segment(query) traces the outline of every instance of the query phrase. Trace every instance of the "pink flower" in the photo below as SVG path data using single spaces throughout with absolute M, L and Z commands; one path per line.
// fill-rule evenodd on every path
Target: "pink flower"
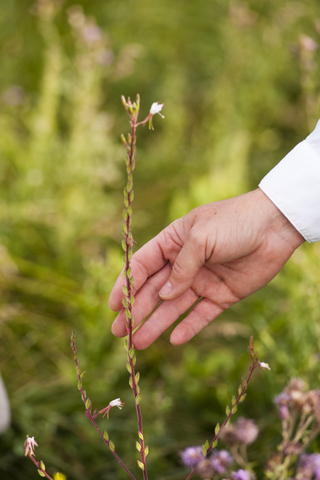
M 28 434 L 25 442 L 24 445 L 25 456 L 30 455 L 28 456 L 32 456 L 35 455 L 34 450 L 35 447 L 39 445 L 37 443 L 34 438 L 35 437 L 29 437 Z

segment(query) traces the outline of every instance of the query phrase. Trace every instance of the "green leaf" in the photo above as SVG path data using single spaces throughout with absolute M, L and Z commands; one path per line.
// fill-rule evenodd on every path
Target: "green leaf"
M 109 439 L 109 435 L 107 431 L 105 429 L 103 436 L 106 441 L 110 440 Z
M 144 471 L 145 469 L 144 464 L 139 460 L 137 460 L 137 463 L 140 469 Z
M 226 412 L 227 417 L 230 413 L 230 408 L 227 404 L 226 411 Z
M 219 433 L 220 429 L 220 427 L 219 423 L 217 423 L 215 429 L 215 435 L 217 435 Z
M 130 364 L 128 363 L 126 363 L 126 367 L 129 373 L 131 374 L 132 372 L 132 368 Z
M 245 392 L 241 397 L 239 401 L 239 403 L 242 403 L 245 399 L 247 395 Z
M 205 457 L 207 454 L 207 453 L 209 446 L 209 442 L 207 439 L 206 441 L 202 446 L 202 452 Z
M 110 439 L 109 443 L 109 447 L 112 452 L 116 451 L 115 450 L 115 445 L 114 444 Z

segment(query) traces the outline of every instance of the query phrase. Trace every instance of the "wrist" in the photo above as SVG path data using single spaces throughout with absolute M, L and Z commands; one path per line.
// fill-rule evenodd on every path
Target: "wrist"
M 272 229 L 275 233 L 289 244 L 294 250 L 300 246 L 301 244 L 305 242 L 305 239 L 289 220 L 264 192 L 259 187 L 253 192 L 256 196 L 257 204 L 262 210 L 264 212 L 265 220 L 266 227 Z

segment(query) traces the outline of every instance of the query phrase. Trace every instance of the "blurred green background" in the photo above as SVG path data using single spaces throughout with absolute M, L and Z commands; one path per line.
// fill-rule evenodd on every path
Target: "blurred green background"
M 319 116 L 320 58 L 320 9 L 318 0 L 240 0 L 160 0 L 86 0 L 57 2 L 50 0 L 2 0 L 0 4 L 0 292 L 0 367 L 12 406 L 12 427 L 0 437 L 0 476 L 2 480 L 39 478 L 33 463 L 22 456 L 25 435 L 34 436 L 39 444 L 37 459 L 43 459 L 49 472 L 62 471 L 71 480 L 109 480 L 126 478 L 83 414 L 70 346 L 71 331 L 76 330 L 81 369 L 88 371 L 83 384 L 97 409 L 119 396 L 126 403 L 122 412 L 113 410 L 108 425 L 102 420 L 124 461 L 138 476 L 134 411 L 125 364 L 123 341 L 109 334 L 114 315 L 107 306 L 109 293 L 121 267 L 121 228 L 122 192 L 125 179 L 124 154 L 119 134 L 128 132 L 128 118 L 120 102 L 121 93 L 132 98 L 140 92 L 142 119 L 154 101 L 165 102 L 165 121 L 155 117 L 155 132 L 139 129 L 133 226 L 137 249 L 173 220 L 198 205 L 240 194 L 256 187 L 262 176 L 313 129 Z M 185 346 L 173 348 L 168 341 L 169 332 L 137 357 L 140 371 L 145 432 L 150 449 L 149 468 L 150 478 L 181 480 L 187 475 L 179 460 L 179 450 L 212 438 L 215 422 L 223 420 L 225 406 L 235 392 L 250 360 L 245 350 L 252 334 L 261 359 L 271 364 L 271 372 L 258 372 L 251 384 L 246 402 L 242 404 L 238 414 L 256 419 L 261 429 L 260 439 L 248 449 L 251 460 L 257 462 L 258 475 L 280 438 L 280 426 L 272 397 L 280 392 L 291 376 L 302 376 L 314 389 L 319 385 L 320 335 L 319 291 L 320 285 L 320 244 L 302 246 L 274 281 L 262 290 L 229 310 Z

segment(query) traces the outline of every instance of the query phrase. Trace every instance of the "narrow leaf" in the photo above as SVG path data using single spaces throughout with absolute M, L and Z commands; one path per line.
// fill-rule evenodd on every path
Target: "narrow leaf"
M 241 397 L 239 401 L 239 403 L 242 403 L 245 399 L 247 394 L 245 392 Z

